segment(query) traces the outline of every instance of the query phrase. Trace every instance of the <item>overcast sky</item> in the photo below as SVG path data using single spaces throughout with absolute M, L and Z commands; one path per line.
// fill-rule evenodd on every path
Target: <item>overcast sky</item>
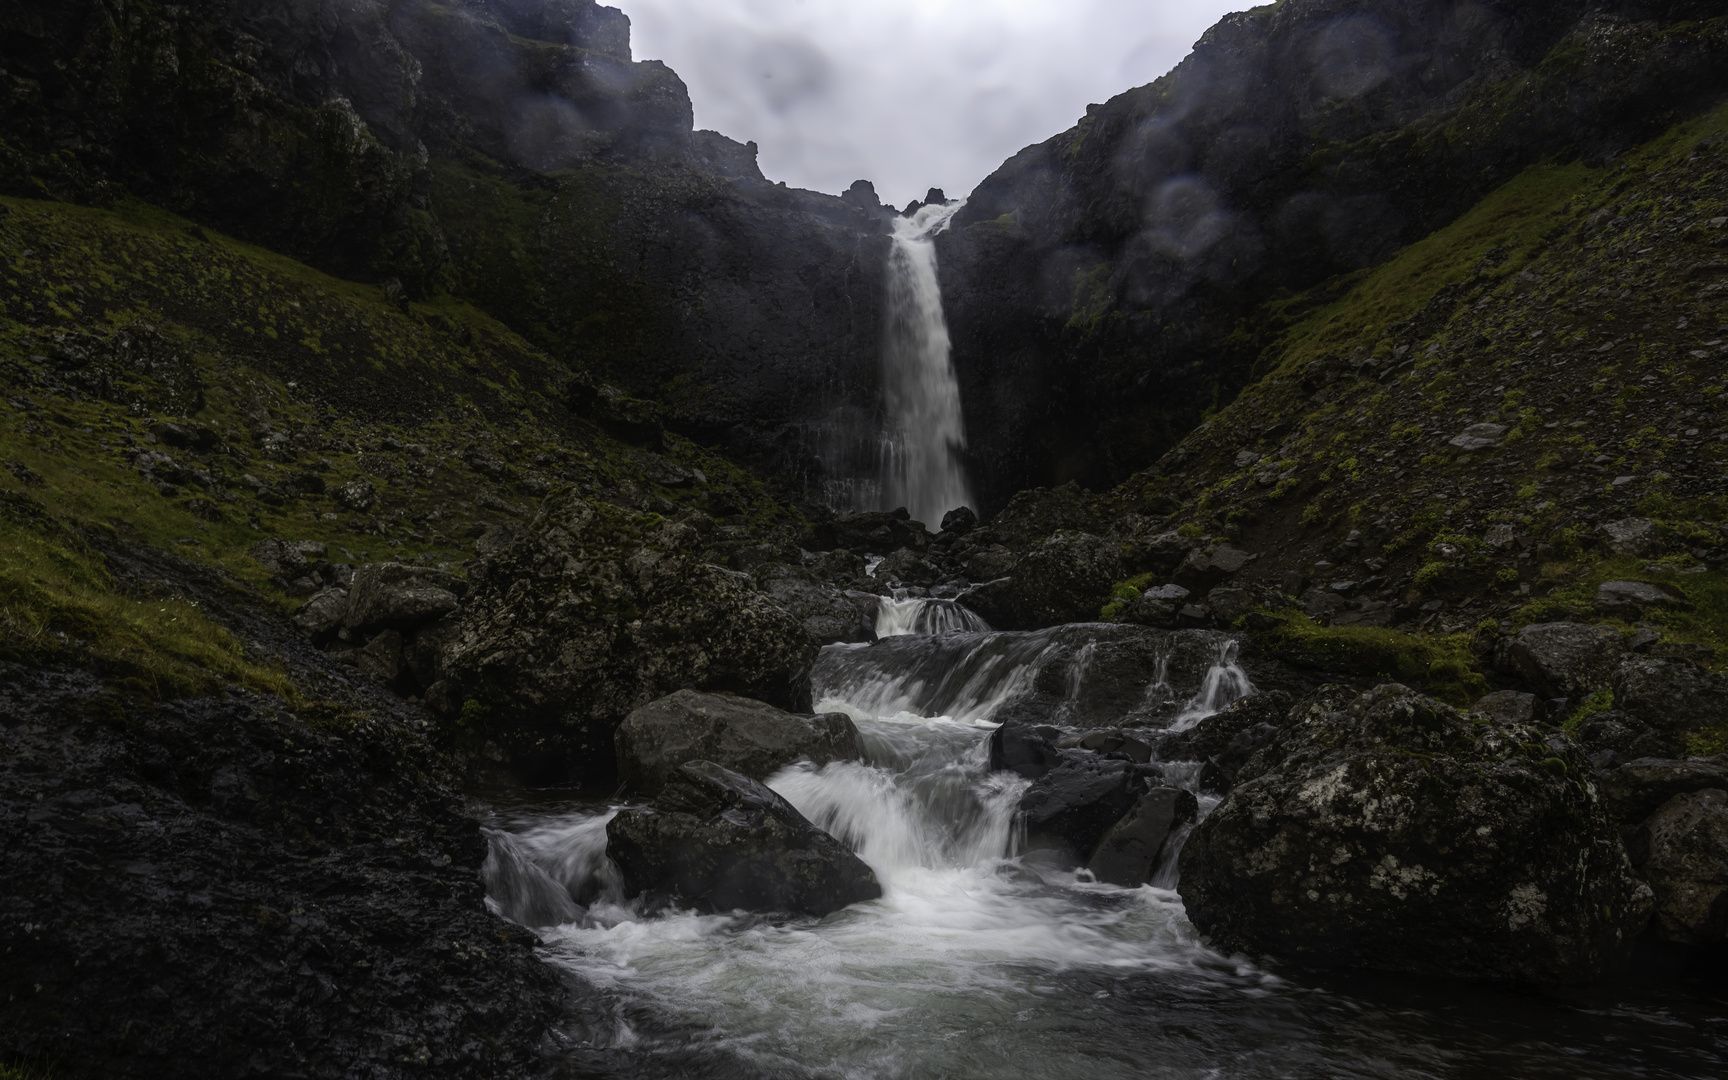
M 1012 153 L 1071 127 L 1091 104 L 1150 81 L 1173 67 L 1220 14 L 1253 6 L 1255 0 L 605 0 L 631 16 L 634 58 L 665 60 L 690 86 L 697 126 L 759 144 L 759 163 L 769 179 L 837 194 L 859 178 L 872 180 L 883 200 L 901 206 L 933 186 L 963 196 Z

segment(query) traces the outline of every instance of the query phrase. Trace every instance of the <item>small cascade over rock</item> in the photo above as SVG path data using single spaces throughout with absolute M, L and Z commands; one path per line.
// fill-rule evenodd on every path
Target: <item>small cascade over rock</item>
M 887 270 L 886 319 L 882 348 L 884 430 L 882 448 L 881 510 L 907 507 L 915 520 L 935 524 L 950 510 L 973 503 L 970 485 L 961 457 L 966 445 L 965 427 L 938 278 L 934 237 L 946 228 L 965 202 L 925 205 L 910 216 L 895 219 Z
M 980 617 L 965 607 L 951 600 L 916 598 L 896 599 L 884 598 L 878 602 L 875 632 L 877 638 L 911 635 L 932 635 L 953 632 L 982 632 L 990 630 L 990 626 Z

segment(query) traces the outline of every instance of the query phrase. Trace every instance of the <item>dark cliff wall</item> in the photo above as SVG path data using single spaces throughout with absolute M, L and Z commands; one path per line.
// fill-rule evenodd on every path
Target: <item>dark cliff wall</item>
M 1075 128 L 1021 152 L 980 185 L 953 229 L 939 240 L 943 279 L 981 501 L 989 511 L 1022 487 L 1075 480 L 1101 488 L 1155 459 L 1248 380 L 1256 358 L 1283 326 L 1277 298 L 1375 264 L 1452 218 L 1527 165 L 1549 157 L 1603 159 L 1706 104 L 1728 87 L 1728 36 L 1719 2 L 1459 2 L 1455 0 L 1287 0 L 1221 20 L 1169 76 L 1093 107 Z
M 101 204 L 131 194 L 354 280 L 400 280 L 410 296 L 449 290 L 475 301 L 580 372 L 665 401 L 672 425 L 744 452 L 786 479 L 820 481 L 812 433 L 841 402 L 874 400 L 885 216 L 872 200 L 836 198 L 768 183 L 755 165 L 755 148 L 694 128 L 685 85 L 660 62 L 631 62 L 628 18 L 591 0 L 277 0 L 162 4 L 147 0 L 19 0 L 0 9 L 0 192 Z

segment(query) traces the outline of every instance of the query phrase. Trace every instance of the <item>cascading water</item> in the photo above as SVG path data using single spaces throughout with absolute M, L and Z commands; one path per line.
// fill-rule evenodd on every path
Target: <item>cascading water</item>
M 603 848 L 611 808 L 593 806 L 499 823 L 484 873 L 493 910 L 539 930 L 544 958 L 574 974 L 579 992 L 561 1039 L 580 1075 L 828 1078 L 1211 1077 L 1591 1077 L 1712 1075 L 1713 1043 L 1694 1050 L 1667 1020 L 1549 1009 L 1502 1035 L 1529 1000 L 1482 990 L 1378 1008 L 1347 996 L 1293 986 L 1249 963 L 1207 950 L 1184 915 L 1172 852 L 1142 888 L 1117 888 L 1018 852 L 1013 815 L 1027 780 L 988 770 L 988 738 L 998 711 L 1039 701 L 1076 730 L 1145 706 L 1161 725 L 1190 724 L 1252 689 L 1226 636 L 1185 631 L 1157 638 L 1137 629 L 1087 625 L 1024 633 L 950 631 L 825 648 L 812 675 L 819 710 L 849 713 L 863 738 L 865 761 L 786 767 L 766 782 L 811 820 L 848 844 L 876 871 L 886 895 L 818 920 L 645 911 L 627 899 Z M 1196 790 L 1200 763 L 1156 763 L 1164 783 Z M 1642 1042 L 1633 1056 L 1599 1033 L 1631 1028 Z M 1685 1055 L 1686 1069 L 1646 1070 L 1661 1053 Z M 1219 800 L 1200 795 L 1202 817 Z M 1594 1064 L 1603 1054 L 1626 1068 Z
M 935 529 L 947 511 L 973 502 L 962 458 L 966 440 L 958 385 L 951 359 L 950 342 L 941 300 L 934 239 L 965 203 L 926 204 L 910 217 L 896 218 L 887 270 L 886 321 L 882 351 L 885 422 L 882 453 L 880 509 L 908 508 L 913 518 Z

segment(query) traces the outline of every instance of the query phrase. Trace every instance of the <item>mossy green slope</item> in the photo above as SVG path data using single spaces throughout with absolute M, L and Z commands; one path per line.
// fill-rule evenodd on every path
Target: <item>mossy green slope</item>
M 1377 618 L 1420 633 L 1507 632 L 1537 620 L 1629 621 L 1596 611 L 1593 590 L 1607 580 L 1647 580 L 1683 593 L 1685 604 L 1632 616 L 1698 656 L 1728 657 L 1728 588 L 1719 561 L 1728 513 L 1728 382 L 1728 106 L 1681 124 L 1607 168 L 1557 162 L 1533 167 L 1380 268 L 1267 304 L 1261 316 L 1287 328 L 1258 358 L 1257 381 L 1153 466 L 1116 490 L 1109 500 L 1118 511 L 1150 514 L 1262 555 L 1243 579 L 1271 584 L 1350 582 L 1349 592 L 1385 606 Z M 1602 543 L 1601 525 L 1630 517 L 1654 519 L 1658 532 L 1652 554 L 1618 555 Z M 1454 442 L 1477 424 L 1493 424 L 1481 446 Z
M 460 569 L 476 535 L 531 515 L 541 494 L 570 483 L 590 498 L 663 514 L 691 508 L 769 532 L 802 524 L 751 476 L 686 440 L 665 434 L 661 453 L 617 442 L 571 411 L 571 391 L 586 379 L 476 309 L 447 298 L 413 304 L 197 227 L 142 203 L 105 210 L 26 200 L 0 200 L 0 497 L 6 498 L 5 650 L 16 658 L 61 656 L 73 641 L 124 677 L 156 682 L 158 692 L 193 692 L 225 679 L 280 689 L 278 676 L 240 661 L 220 631 L 188 610 L 136 603 L 115 592 L 98 555 L 80 545 L 81 531 L 94 529 L 217 565 L 291 604 L 246 552 L 264 536 L 325 542 L 334 561 L 412 560 Z

